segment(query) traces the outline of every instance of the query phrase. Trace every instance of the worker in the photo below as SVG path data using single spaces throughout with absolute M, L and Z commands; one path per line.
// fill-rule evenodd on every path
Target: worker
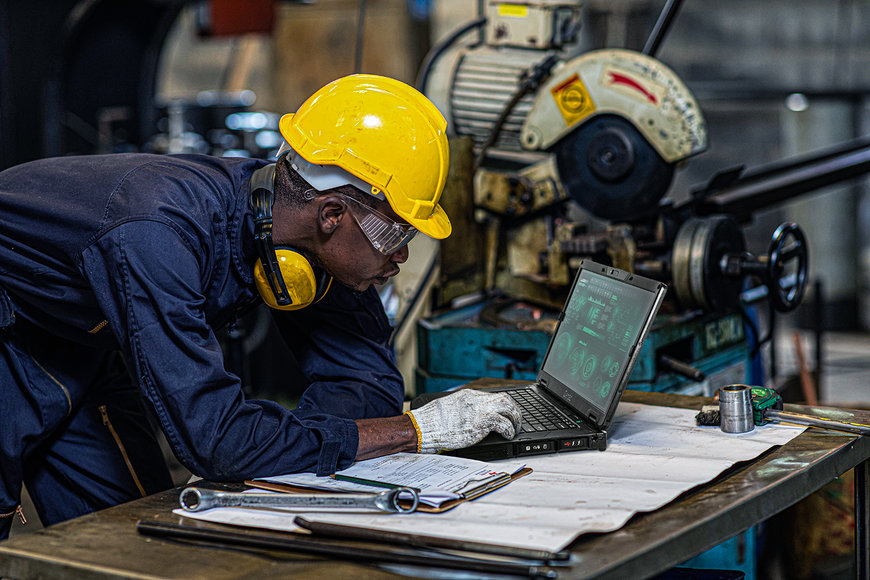
M 409 255 L 408 243 L 418 231 L 438 240 L 451 234 L 450 221 L 439 204 L 448 166 L 446 122 L 431 102 L 408 85 L 386 77 L 353 74 L 326 85 L 279 123 L 285 142 L 277 161 L 189 155 L 116 154 L 42 159 L 0 171 L 0 539 L 7 537 L 25 484 L 45 526 L 168 488 L 173 484 L 151 422 L 158 423 L 177 459 L 195 475 L 223 482 L 307 470 L 323 476 L 348 467 L 353 461 L 402 451 L 431 453 L 470 445 L 493 431 L 512 438 L 522 417 L 509 397 L 468 391 L 451 394 L 403 415 L 404 386 L 388 340 L 391 329 L 375 288 L 396 274 Z M 272 307 L 278 326 L 309 384 L 292 412 L 271 401 L 245 399 L 238 377 L 226 371 L 216 332 L 262 300 Z

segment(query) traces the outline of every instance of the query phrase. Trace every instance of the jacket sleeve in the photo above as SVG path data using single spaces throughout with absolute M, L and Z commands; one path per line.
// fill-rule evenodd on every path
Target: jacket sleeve
M 274 402 L 244 399 L 239 378 L 225 371 L 221 348 L 206 318 L 206 289 L 202 287 L 212 265 L 204 263 L 202 256 L 209 255 L 167 221 L 130 221 L 105 233 L 82 253 L 82 267 L 125 356 L 130 371 L 153 406 L 170 445 L 180 461 L 194 473 L 211 480 L 234 481 L 261 476 L 303 471 L 327 474 L 352 464 L 358 445 L 358 431 L 352 419 L 324 413 L 293 414 Z
M 395 354 L 388 341 L 392 330 L 375 287 L 371 287 L 365 292 L 355 292 L 334 282 L 324 299 L 312 306 L 296 311 L 275 311 L 273 316 L 285 341 L 294 353 L 309 384 L 294 412 L 308 416 L 319 412 L 350 418 L 373 418 L 400 414 L 404 397 L 404 383 L 396 365 Z

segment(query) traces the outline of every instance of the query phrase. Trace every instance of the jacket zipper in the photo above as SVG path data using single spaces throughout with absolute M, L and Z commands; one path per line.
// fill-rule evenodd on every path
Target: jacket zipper
M 26 524 L 27 520 L 25 516 L 21 505 L 18 505 L 15 510 L 11 512 L 0 514 L 0 518 L 6 518 L 11 517 L 17 514 L 18 515 L 22 525 Z
M 102 321 L 87 332 L 91 334 L 95 334 L 97 333 L 101 330 L 108 324 L 108 320 L 107 319 Z
M 56 384 L 59 386 L 66 398 L 68 405 L 67 409 L 66 416 L 70 415 L 72 408 L 71 396 L 67 388 L 47 370 L 31 355 L 31 358 L 36 365 Z
M 118 434 L 114 428 L 108 416 L 106 405 L 100 405 L 98 408 L 103 420 L 103 424 L 107 427 L 115 441 L 120 451 L 130 473 L 139 491 L 144 498 L 147 495 L 137 476 L 124 446 Z

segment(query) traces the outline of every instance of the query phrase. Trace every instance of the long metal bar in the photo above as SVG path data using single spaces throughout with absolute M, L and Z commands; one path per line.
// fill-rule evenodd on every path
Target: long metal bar
M 870 425 L 847 422 L 804 414 L 785 411 L 781 411 L 770 409 L 764 411 L 764 417 L 772 420 L 788 422 L 804 425 L 813 426 L 832 430 L 864 435 L 870 435 Z
M 545 567 L 510 562 L 441 555 L 431 552 L 400 550 L 382 550 L 344 544 L 332 544 L 286 536 L 241 533 L 229 530 L 198 527 L 181 524 L 141 520 L 137 524 L 138 533 L 150 536 L 190 540 L 200 542 L 211 542 L 220 545 L 235 545 L 256 548 L 314 554 L 324 557 L 342 559 L 358 562 L 398 563 L 408 565 L 514 575 L 536 578 L 557 578 L 556 571 Z
M 855 526 L 855 554 L 856 578 L 862 580 L 870 580 L 870 530 L 870 491 L 868 487 L 870 483 L 870 460 L 865 460 L 854 468 Z
M 715 213 L 727 213 L 745 217 L 756 211 L 814 190 L 865 174 L 870 172 L 870 139 L 865 138 L 852 141 L 843 146 L 791 162 L 782 162 L 771 168 L 749 172 L 739 177 L 731 184 L 709 192 L 702 191 L 696 193 L 697 198 L 687 203 L 693 203 L 700 214 Z
M 643 54 L 654 57 L 658 50 L 673 22 L 682 4 L 682 0 L 668 0 L 665 5 L 656 22 L 653 29 L 642 50 Z
M 815 340 L 815 361 L 814 378 L 817 391 L 821 388 L 823 371 L 824 357 L 823 345 L 824 323 L 824 307 L 823 284 L 821 280 L 815 280 L 814 285 L 814 311 L 813 316 Z
M 429 536 L 422 533 L 407 533 L 309 520 L 301 516 L 296 516 L 293 523 L 321 537 L 363 540 L 389 545 L 400 545 L 418 548 L 455 550 L 531 560 L 563 562 L 570 559 L 570 551 L 564 550 L 559 552 L 493 544 Z

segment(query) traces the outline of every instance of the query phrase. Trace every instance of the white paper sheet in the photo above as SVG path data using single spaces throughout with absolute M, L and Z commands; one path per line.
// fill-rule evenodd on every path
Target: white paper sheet
M 534 471 L 495 492 L 442 514 L 389 515 L 305 513 L 306 519 L 386 530 L 555 551 L 562 549 L 582 533 L 613 531 L 623 526 L 634 513 L 654 510 L 668 503 L 685 491 L 711 480 L 735 463 L 752 459 L 774 446 L 785 444 L 802 432 L 805 428 L 770 424 L 741 435 L 724 434 L 718 427 L 697 427 L 693 418 L 697 411 L 626 403 L 619 405 L 610 430 L 607 451 L 572 452 L 523 458 Z M 219 522 L 283 530 L 296 530 L 292 516 L 267 514 L 262 511 L 223 508 L 195 514 L 175 510 L 180 515 Z
M 498 465 L 459 457 L 398 453 L 355 463 L 349 468 L 338 472 L 335 479 L 328 477 L 318 477 L 310 473 L 283 475 L 256 479 L 260 481 L 338 492 L 358 492 L 369 493 L 383 490 L 366 484 L 337 479 L 341 476 L 383 483 L 385 487 L 408 486 L 420 490 L 420 501 L 432 506 L 439 506 L 445 502 L 460 498 L 463 492 L 470 491 L 491 481 L 515 474 L 526 465 L 522 462 L 500 462 Z

